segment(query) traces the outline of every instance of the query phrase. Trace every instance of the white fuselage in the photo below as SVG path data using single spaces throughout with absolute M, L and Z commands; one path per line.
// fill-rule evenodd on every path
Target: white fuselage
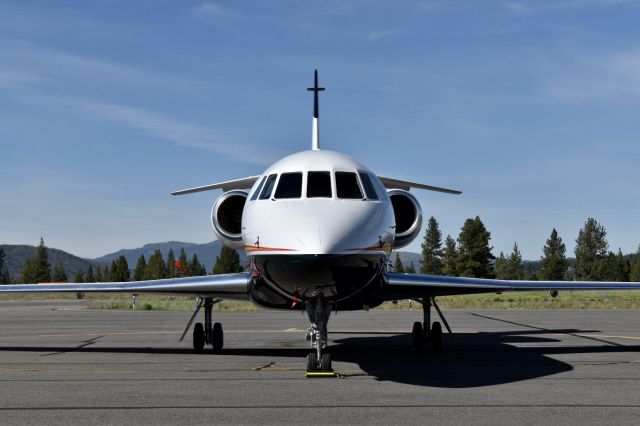
M 389 255 L 393 243 L 395 223 L 393 209 L 385 188 L 374 173 L 370 172 L 366 167 L 343 154 L 322 150 L 310 150 L 288 156 L 269 167 L 253 186 L 244 208 L 242 219 L 242 237 L 244 248 L 249 256 L 260 254 L 296 254 L 301 255 L 352 254 L 364 251 Z M 279 198 L 276 193 L 283 173 L 302 173 L 301 196 L 292 198 Z M 336 172 L 355 173 L 362 194 L 361 198 L 341 198 L 336 184 Z M 310 172 L 329 172 L 331 191 L 330 196 L 314 197 L 307 193 Z M 252 200 L 262 181 L 272 175 L 277 175 L 271 195 L 265 199 L 259 198 Z M 362 172 L 371 178 L 378 200 L 368 198 L 360 174 Z
M 374 305 L 381 302 L 376 295 L 383 284 L 386 263 L 394 243 L 395 221 L 393 206 L 383 185 L 374 173 L 344 154 L 321 150 L 310 150 L 291 155 L 275 163 L 264 172 L 250 190 L 242 214 L 242 244 L 248 256 L 254 277 L 250 293 L 256 303 L 269 307 L 282 307 L 290 305 L 292 300 L 314 297 L 320 292 L 342 304 L 341 309 L 361 308 L 363 303 Z M 367 287 L 376 294 L 371 295 L 371 302 L 351 299 Z

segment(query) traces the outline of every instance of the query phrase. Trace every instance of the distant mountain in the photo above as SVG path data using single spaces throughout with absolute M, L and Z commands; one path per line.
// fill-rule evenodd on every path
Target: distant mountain
M 113 260 L 122 255 L 126 258 L 130 269 L 134 269 L 137 261 L 142 253 L 147 260 L 155 251 L 159 249 L 166 261 L 169 250 L 173 249 L 176 259 L 183 247 L 189 260 L 195 252 L 200 262 L 204 264 L 209 273 L 212 269 L 216 258 L 219 254 L 223 244 L 217 240 L 209 243 L 198 244 L 194 243 L 170 241 L 170 242 L 151 243 L 139 248 L 129 249 L 123 249 L 92 260 L 92 261 L 110 264 Z M 243 251 L 239 251 L 241 263 L 243 266 L 247 257 Z
M 104 262 L 86 259 L 82 258 L 58 249 L 52 248 L 47 248 L 48 256 L 52 269 L 60 263 L 64 266 L 65 271 L 70 280 L 73 278 L 77 271 L 86 271 L 90 265 L 95 266 L 99 265 L 104 266 Z M 5 261 L 11 276 L 16 278 L 20 276 L 24 262 L 36 256 L 37 247 L 28 245 L 0 245 L 6 253 L 6 257 Z

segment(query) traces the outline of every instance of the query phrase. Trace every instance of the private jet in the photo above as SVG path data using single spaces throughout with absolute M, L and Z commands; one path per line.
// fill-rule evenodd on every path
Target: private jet
M 230 274 L 133 282 L 68 284 L 10 285 L 0 286 L 0 293 L 115 292 L 165 294 L 198 297 L 200 301 L 181 338 L 185 336 L 203 306 L 205 323 L 197 322 L 193 328 L 193 350 L 201 353 L 207 344 L 216 352 L 222 350 L 224 341 L 223 326 L 212 319 L 212 307 L 224 299 L 248 300 L 263 308 L 306 311 L 311 324 L 306 333 L 312 349 L 307 357 L 307 372 L 332 372 L 331 356 L 328 350 L 327 327 L 332 312 L 375 308 L 386 301 L 411 299 L 423 304 L 423 321 L 413 323 L 411 347 L 419 352 L 427 342 L 437 351 L 442 349 L 443 333 L 440 321 L 431 321 L 432 306 L 449 332 L 450 328 L 436 302 L 437 296 L 514 291 L 549 291 L 556 295 L 559 290 L 617 290 L 640 289 L 640 283 L 561 281 L 515 281 L 388 272 L 391 251 L 409 244 L 420 234 L 423 219 L 421 206 L 410 190 L 425 190 L 451 194 L 462 194 L 456 190 L 377 175 L 363 164 L 341 153 L 320 149 L 319 124 L 319 93 L 325 89 L 318 86 L 318 74 L 316 69 L 313 87 L 307 89 L 313 93 L 312 148 L 290 155 L 272 164 L 263 174 L 172 192 L 174 196 L 212 190 L 223 190 L 212 209 L 210 218 L 214 233 L 227 247 L 246 251 L 249 265 L 247 272 Z

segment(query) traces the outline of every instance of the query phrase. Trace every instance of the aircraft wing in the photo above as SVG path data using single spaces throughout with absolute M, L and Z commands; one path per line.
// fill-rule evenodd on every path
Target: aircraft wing
M 213 297 L 224 299 L 243 300 L 248 300 L 248 287 L 251 273 L 236 273 L 234 274 L 226 274 L 166 279 L 129 282 L 81 283 L 53 283 L 31 284 L 0 285 L 0 294 L 9 293 L 52 293 L 69 292 L 74 293 L 81 292 L 85 293 L 94 292 L 122 292 L 136 294 L 148 293 L 190 296 Z
M 446 193 L 458 195 L 462 193 L 461 191 L 440 187 L 424 184 L 408 181 L 391 178 L 380 176 L 378 177 L 386 188 L 391 189 L 398 189 L 409 190 L 412 188 L 427 190 Z
M 510 291 L 592 290 L 600 290 L 604 291 L 615 290 L 640 290 L 640 282 L 608 282 L 574 281 L 534 281 L 486 279 L 416 274 L 388 273 L 387 300 L 394 300 L 432 296 L 469 294 L 480 293 L 498 293 Z
M 255 182 L 260 176 L 252 176 L 248 177 L 222 182 L 210 184 L 198 187 L 191 188 L 177 191 L 171 193 L 172 196 L 181 195 L 217 189 L 221 189 L 225 192 L 236 189 L 249 189 Z

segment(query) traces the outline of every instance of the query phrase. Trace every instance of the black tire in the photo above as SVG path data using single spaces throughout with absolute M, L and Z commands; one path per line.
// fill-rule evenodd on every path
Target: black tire
M 224 336 L 223 329 L 221 323 L 217 322 L 213 324 L 212 335 L 212 347 L 214 352 L 218 352 L 222 350 L 224 342 Z
M 314 352 L 307 354 L 307 366 L 306 371 L 311 372 L 316 371 L 317 369 L 317 354 Z
M 411 347 L 412 351 L 418 353 L 422 351 L 424 343 L 424 337 L 422 325 L 420 322 L 414 322 L 412 332 L 412 338 Z
M 196 323 L 194 327 L 193 334 L 193 347 L 194 353 L 201 353 L 204 347 L 205 342 L 204 327 L 202 323 Z
M 329 372 L 333 371 L 332 368 L 332 362 L 330 353 L 323 353 L 321 357 L 321 370 L 325 372 Z
M 431 335 L 431 340 L 434 353 L 441 353 L 442 349 L 443 336 L 442 329 L 440 322 L 434 322 L 432 326 Z
M 423 340 L 425 344 L 430 341 L 430 331 L 429 324 L 425 323 L 423 323 Z

